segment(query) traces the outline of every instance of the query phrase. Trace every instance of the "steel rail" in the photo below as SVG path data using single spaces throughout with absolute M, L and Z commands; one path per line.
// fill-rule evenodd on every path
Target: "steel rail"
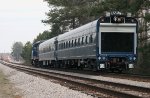
M 121 98 L 143 98 L 143 96 L 139 96 L 131 94 L 118 91 L 110 89 L 103 87 L 96 86 L 93 84 L 103 83 L 101 84 L 108 85 L 112 85 L 117 87 L 128 88 L 132 89 L 133 90 L 137 90 L 143 92 L 143 91 L 147 93 L 149 93 L 150 91 L 150 89 L 148 88 L 133 86 L 131 85 L 121 84 L 105 81 L 96 80 L 87 78 L 80 77 L 68 75 L 66 75 L 58 73 L 51 72 L 50 74 L 50 72 L 39 69 L 26 67 L 22 66 L 17 66 L 10 64 L 7 63 L 6 65 L 13 68 L 17 68 L 15 69 L 26 71 L 34 74 L 38 74 L 39 76 L 39 74 L 45 77 L 49 77 L 55 79 L 63 81 L 66 81 L 68 83 L 74 84 L 76 85 L 83 86 L 83 87 L 88 89 L 93 90 L 96 92 L 107 94 L 111 96 L 113 96 Z M 89 83 L 85 82 L 79 82 L 82 80 L 86 81 L 90 81 Z M 71 80 L 72 79 L 69 78 L 76 78 Z M 78 82 L 77 80 L 78 78 Z

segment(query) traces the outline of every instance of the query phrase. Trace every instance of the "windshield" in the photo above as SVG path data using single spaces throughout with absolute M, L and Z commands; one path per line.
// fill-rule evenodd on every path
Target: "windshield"
M 114 32 L 102 32 L 101 35 L 101 48 L 102 50 L 100 51 L 105 52 L 133 52 L 134 48 L 134 33 L 128 33 L 116 32 L 118 33 Z

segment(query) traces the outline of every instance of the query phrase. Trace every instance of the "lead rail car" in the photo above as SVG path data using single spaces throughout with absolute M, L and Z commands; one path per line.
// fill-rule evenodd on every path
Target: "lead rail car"
M 138 24 L 136 19 L 132 17 L 129 16 L 116 13 L 117 14 L 108 14 L 105 16 L 103 16 L 96 20 L 87 24 L 70 31 L 52 38 L 40 44 L 39 45 L 39 64 L 43 66 L 63 67 L 68 68 L 68 67 L 83 68 L 88 68 L 94 70 L 112 70 L 110 71 L 116 70 L 121 71 L 125 70 L 129 70 L 130 68 L 134 68 L 134 64 L 137 58 L 137 30 Z

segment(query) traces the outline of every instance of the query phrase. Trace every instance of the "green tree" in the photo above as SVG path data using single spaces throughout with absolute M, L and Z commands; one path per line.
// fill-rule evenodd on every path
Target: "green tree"
M 43 31 L 45 32 L 39 34 L 34 40 L 33 43 L 41 40 L 45 40 L 50 38 L 54 36 L 51 32 L 47 31 Z
M 28 41 L 23 47 L 23 49 L 21 55 L 23 59 L 24 59 L 26 63 L 30 63 L 31 59 L 31 57 L 32 45 L 30 41 Z
M 101 8 L 102 10 L 102 5 L 100 1 L 99 3 L 99 0 L 81 0 L 44 0 L 47 1 L 50 6 L 54 6 L 53 7 L 47 14 L 48 18 L 47 19 L 43 21 L 43 23 L 50 24 L 52 27 L 51 31 L 57 33 L 55 34 L 60 34 L 65 32 L 70 29 L 73 29 L 80 26 L 85 24 L 90 21 L 96 19 L 94 15 L 94 13 L 98 12 L 100 14 L 102 13 Z M 96 9 L 97 9 L 97 11 L 93 11 Z
M 133 15 L 138 17 L 139 13 L 139 11 L 146 1 L 149 1 L 147 0 L 45 0 L 52 8 L 47 14 L 48 18 L 44 20 L 43 21 L 43 22 L 52 26 L 51 31 L 57 35 L 65 32 L 70 29 L 73 29 L 80 26 L 85 24 L 96 19 L 102 15 L 105 11 L 113 11 L 115 10 L 123 12 L 132 12 Z
M 22 42 L 15 42 L 12 47 L 12 53 L 11 53 L 15 60 L 19 61 L 21 59 L 20 56 L 22 52 L 23 45 Z

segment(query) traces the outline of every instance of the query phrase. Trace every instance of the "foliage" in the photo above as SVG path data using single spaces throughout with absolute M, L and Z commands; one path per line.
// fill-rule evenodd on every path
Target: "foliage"
M 146 45 L 143 47 L 139 49 L 139 56 L 138 60 L 139 58 L 138 63 L 137 70 L 135 70 L 139 73 L 144 74 L 150 74 L 150 66 L 149 68 L 150 64 L 150 44 L 149 44 L 147 45 Z
M 150 22 L 150 13 L 146 13 L 145 17 L 144 17 L 147 22 Z
M 19 61 L 20 60 L 20 56 L 22 52 L 23 44 L 20 42 L 15 42 L 12 47 L 12 53 L 11 53 L 15 60 Z
M 32 46 L 31 42 L 28 41 L 23 47 L 22 53 L 21 54 L 22 58 L 27 62 L 25 63 L 29 63 L 31 59 L 31 56 Z
M 100 0 L 94 1 L 96 0 L 44 0 L 47 1 L 49 5 L 53 5 L 53 8 L 49 11 L 51 12 L 47 13 L 48 19 L 47 19 L 43 21 L 44 23 L 52 25 L 52 27 L 51 31 L 56 33 L 59 34 L 63 33 L 70 29 L 73 29 L 82 25 L 94 19 L 96 19 L 94 13 L 98 13 L 101 14 L 101 9 L 99 8 L 103 6 L 98 4 L 102 4 L 98 1 Z
M 80 26 L 85 24 L 96 19 L 102 15 L 105 11 L 113 11 L 115 10 L 123 12 L 131 12 L 136 16 L 138 17 L 139 12 L 138 12 L 140 8 L 144 6 L 149 6 L 145 4 L 147 4 L 148 0 L 44 0 L 52 7 L 51 9 L 47 14 L 48 18 L 42 21 L 45 23 L 52 26 L 51 31 L 51 32 L 56 33 L 56 35 L 66 32 L 68 30 L 73 29 Z
M 50 38 L 53 37 L 51 33 L 52 32 L 47 31 L 43 31 L 45 32 L 39 34 L 34 40 L 33 43 L 41 40 L 45 40 Z

